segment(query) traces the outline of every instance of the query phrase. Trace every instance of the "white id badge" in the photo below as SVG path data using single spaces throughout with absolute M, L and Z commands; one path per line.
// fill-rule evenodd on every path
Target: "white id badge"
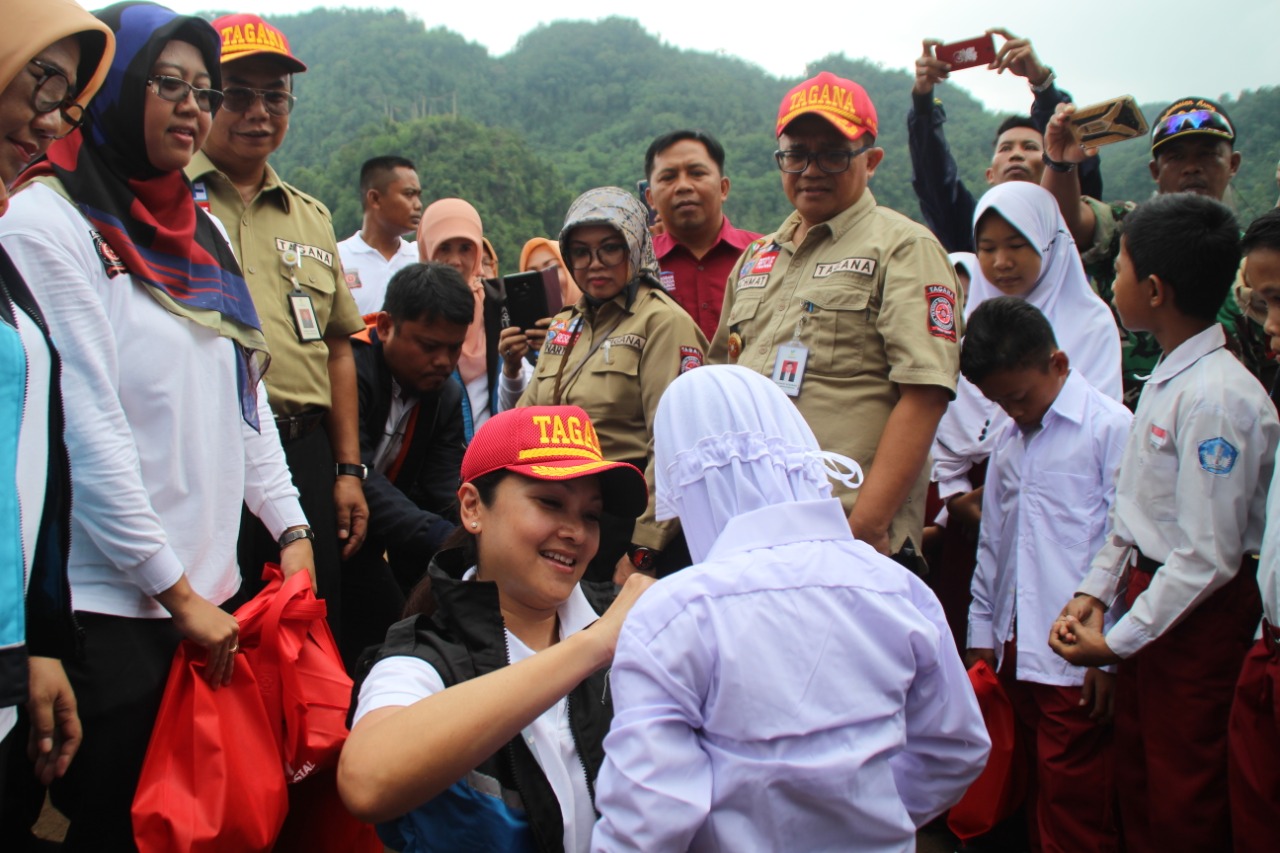
M 299 290 L 293 290 L 288 297 L 295 322 L 295 326 L 300 342 L 309 342 L 320 341 L 323 337 L 310 296 Z
M 801 389 L 808 353 L 808 348 L 794 341 L 779 347 L 771 378 L 788 396 L 797 397 Z

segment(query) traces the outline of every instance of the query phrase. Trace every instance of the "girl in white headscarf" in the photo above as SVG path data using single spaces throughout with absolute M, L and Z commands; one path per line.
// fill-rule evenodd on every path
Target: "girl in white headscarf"
M 630 613 L 618 643 L 611 677 L 615 714 L 598 783 L 594 850 L 714 850 L 767 849 L 914 850 L 915 829 L 957 801 L 985 763 L 990 741 L 938 601 L 914 575 L 853 537 L 839 501 L 831 496 L 828 471 L 855 487 L 861 476 L 854 462 L 822 451 L 798 411 L 769 379 L 743 367 L 717 366 L 693 371 L 671 383 L 655 414 L 657 518 L 680 517 L 695 565 L 658 583 Z
M 974 217 L 978 270 L 970 269 L 971 279 L 966 302 L 966 317 L 986 299 L 1004 295 L 1019 295 L 1037 307 L 1049 319 L 1061 349 L 1069 354 L 1072 366 L 1097 389 L 1116 400 L 1121 400 L 1120 333 L 1111 311 L 1090 286 L 1074 242 L 1052 194 L 1036 185 L 1018 181 L 992 187 L 979 201 Z M 932 479 L 938 483 L 940 498 L 945 501 L 974 491 L 967 472 L 991 453 L 987 438 L 1000 432 L 1008 416 L 961 376 L 955 398 L 940 423 L 932 450 L 934 461 Z M 1021 239 L 1039 258 L 1039 271 L 1026 291 L 1004 267 L 996 234 L 1011 230 L 1012 240 Z

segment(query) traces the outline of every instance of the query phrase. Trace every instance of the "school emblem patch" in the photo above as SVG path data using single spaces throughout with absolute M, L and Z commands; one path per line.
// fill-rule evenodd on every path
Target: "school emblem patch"
M 362 282 L 358 271 L 344 271 L 344 278 L 348 289 L 357 289 L 362 287 Z
M 699 348 L 682 346 L 680 349 L 681 360 L 680 373 L 682 374 L 703 365 L 703 354 Z
M 956 299 L 954 291 L 947 287 L 939 284 L 926 285 L 926 297 L 928 304 L 929 335 L 952 342 L 957 341 L 956 330 L 955 311 Z
M 96 231 L 91 231 L 95 249 L 104 267 L 105 273 L 109 279 L 128 272 L 127 268 L 115 251 L 100 233 Z
M 1198 447 L 1199 462 L 1202 469 L 1211 474 L 1219 476 L 1229 476 L 1238 457 L 1238 450 L 1221 436 L 1201 442 Z

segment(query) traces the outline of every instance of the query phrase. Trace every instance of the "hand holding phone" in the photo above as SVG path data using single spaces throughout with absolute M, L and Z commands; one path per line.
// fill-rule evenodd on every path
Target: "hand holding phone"
M 947 64 L 952 72 L 979 66 L 989 66 L 996 58 L 993 36 L 988 32 L 980 36 L 937 46 L 936 51 L 937 59 Z
M 1145 137 L 1148 130 L 1148 125 L 1134 98 L 1127 95 L 1115 97 L 1093 105 L 1076 109 L 1070 120 L 1072 133 L 1077 143 L 1084 148 L 1094 148 L 1138 137 Z

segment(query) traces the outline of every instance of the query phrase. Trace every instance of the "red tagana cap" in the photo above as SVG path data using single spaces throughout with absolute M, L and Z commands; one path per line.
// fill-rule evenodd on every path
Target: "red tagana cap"
M 504 469 L 530 478 L 551 481 L 562 481 L 599 474 L 605 511 L 615 516 L 636 517 L 643 512 L 648 502 L 648 488 L 642 472 L 630 463 L 609 461 L 602 458 L 599 441 L 592 422 L 584 410 L 575 406 L 535 406 L 508 410 L 492 417 L 476 432 L 463 457 L 461 479 L 465 483 L 497 470 Z
M 775 134 L 780 137 L 787 125 L 803 114 L 815 113 L 823 117 L 851 141 L 856 140 L 869 133 L 874 137 L 878 132 L 878 124 L 874 105 L 864 89 L 856 83 L 825 71 L 791 89 L 780 103 Z
M 308 67 L 293 55 L 286 36 L 277 28 L 267 23 L 255 14 L 235 14 L 221 17 L 213 21 L 212 25 L 222 39 L 221 60 L 223 64 L 252 56 L 263 55 L 276 58 L 293 73 L 305 72 Z

